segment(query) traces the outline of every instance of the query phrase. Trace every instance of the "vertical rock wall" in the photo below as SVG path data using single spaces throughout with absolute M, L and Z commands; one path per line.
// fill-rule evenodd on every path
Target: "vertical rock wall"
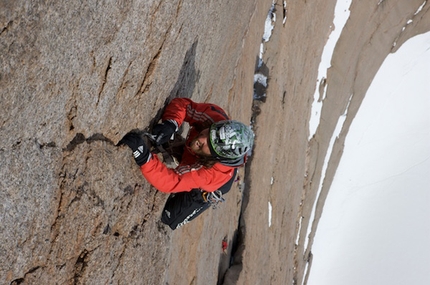
M 266 103 L 261 105 L 255 127 L 257 138 L 245 190 L 235 185 L 219 211 L 209 211 L 188 225 L 174 232 L 159 222 L 160 212 L 167 195 L 157 192 L 143 179 L 127 148 L 114 146 L 124 134 L 135 128 L 144 129 L 172 97 L 186 97 L 220 104 L 233 118 L 246 122 L 250 120 L 254 69 L 263 32 L 263 25 L 272 2 L 268 0 L 237 1 L 230 3 L 215 1 L 64 1 L 6 1 L 0 1 L 0 216 L 0 284 L 213 284 L 222 280 L 226 269 L 233 263 L 224 280 L 226 284 L 301 284 L 312 256 L 311 245 L 319 216 L 313 226 L 308 248 L 304 247 L 312 208 L 321 176 L 322 163 L 338 116 L 342 114 L 353 89 L 354 97 L 351 102 L 345 131 L 336 144 L 334 153 L 341 154 L 343 138 L 374 75 L 387 54 L 396 50 L 406 40 L 429 29 L 428 2 L 420 0 L 375 1 L 372 5 L 353 0 L 350 19 L 337 46 L 327 78 L 328 94 L 324 104 L 323 122 L 312 140 L 308 141 L 308 122 L 320 57 L 330 29 L 335 1 L 302 1 L 293 3 L 276 1 L 274 12 L 278 19 L 269 43 L 265 44 L 264 59 L 269 75 Z M 234 259 L 230 260 L 233 239 L 239 233 L 242 242 Z M 324 184 L 329 186 L 340 156 L 334 157 Z M 230 243 L 227 254 L 219 252 L 224 236 Z M 272 209 L 271 226 L 268 225 L 268 201 Z M 244 213 L 239 213 L 244 192 Z M 321 199 L 317 213 L 321 214 L 323 203 Z M 239 215 L 242 223 L 237 232 Z M 284 15 L 287 21 L 280 25 Z
M 128 149 L 114 146 L 124 134 L 135 128 L 144 129 L 163 107 L 167 99 L 175 97 L 191 97 L 198 102 L 208 100 L 226 107 L 232 116 L 243 121 L 249 121 L 252 97 L 252 75 L 262 30 L 250 30 L 251 19 L 263 19 L 266 11 L 258 10 L 257 1 L 236 1 L 232 3 L 213 1 L 19 1 L 0 2 L 0 99 L 2 110 L 0 114 L 0 284 L 162 284 L 169 259 L 169 248 L 172 244 L 171 232 L 159 222 L 160 211 L 167 196 L 150 187 L 140 174 Z M 217 279 L 216 274 L 208 279 Z
M 269 42 L 264 44 L 264 61 L 269 71 L 267 97 L 264 104 L 260 104 L 260 113 L 256 120 L 256 145 L 249 171 L 249 191 L 245 192 L 242 229 L 244 241 L 236 271 L 231 267 L 226 276 L 230 284 L 306 284 L 312 261 L 312 244 L 330 186 L 341 156 L 348 130 L 377 71 L 389 53 L 394 52 L 411 37 L 430 30 L 430 7 L 427 0 L 400 0 L 366 1 L 353 0 L 350 9 L 350 16 L 334 49 L 324 86 L 326 94 L 320 98 L 323 104 L 320 123 L 314 136 L 309 140 L 309 121 L 316 83 L 323 78 L 318 78 L 318 68 L 325 44 L 332 29 L 341 28 L 332 26 L 336 1 L 276 1 L 276 22 Z M 341 118 L 346 118 L 338 137 L 335 129 Z M 336 140 L 332 152 L 329 146 L 332 138 Z M 286 14 L 279 8 L 286 3 Z M 326 156 L 328 164 L 326 172 L 324 168 Z M 285 23 L 281 20 L 286 15 Z M 320 185 L 323 191 L 318 192 Z

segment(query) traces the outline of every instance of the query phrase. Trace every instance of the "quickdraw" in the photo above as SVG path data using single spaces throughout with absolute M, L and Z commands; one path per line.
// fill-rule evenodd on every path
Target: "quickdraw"
M 219 190 L 212 192 L 208 192 L 204 191 L 202 194 L 204 201 L 210 203 L 214 209 L 215 209 L 220 202 L 225 202 L 225 200 L 221 191 Z

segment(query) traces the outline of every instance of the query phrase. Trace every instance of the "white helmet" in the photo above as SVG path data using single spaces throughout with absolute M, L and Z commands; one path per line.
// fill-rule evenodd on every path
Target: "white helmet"
M 215 123 L 211 125 L 209 133 L 209 147 L 212 155 L 218 158 L 233 159 L 241 158 L 252 148 L 255 135 L 249 127 L 240 122 L 232 120 L 223 120 Z

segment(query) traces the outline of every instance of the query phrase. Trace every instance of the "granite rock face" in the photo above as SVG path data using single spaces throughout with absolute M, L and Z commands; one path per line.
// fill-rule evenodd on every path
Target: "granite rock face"
M 256 145 L 249 171 L 249 191 L 245 192 L 242 214 L 244 238 L 244 245 L 238 266 L 239 276 L 227 272 L 226 276 L 234 280 L 230 284 L 306 284 L 310 271 L 312 275 L 312 246 L 327 195 L 342 154 L 346 136 L 375 75 L 387 56 L 397 51 L 410 37 L 430 31 L 430 6 L 428 1 L 417 0 L 411 1 L 406 0 L 364 1 L 352 0 L 349 9 L 349 16 L 334 48 L 326 78 L 318 78 L 318 70 L 324 47 L 332 30 L 340 27 L 333 27 L 334 9 L 337 1 L 287 1 L 286 21 L 282 22 L 284 11 L 276 4 L 276 21 L 270 41 L 265 44 L 264 61 L 269 72 L 269 83 L 265 103 L 259 105 L 260 114 L 256 120 Z M 311 107 L 318 82 L 325 95 L 320 97 L 321 105 L 319 124 L 314 134 L 310 134 L 309 117 L 316 111 Z M 340 134 L 335 133 L 336 125 L 344 120 Z M 333 139 L 332 152 L 329 143 Z M 320 255 L 318 260 L 325 260 Z M 323 167 L 327 160 L 327 168 Z
M 167 196 L 155 190 L 143 179 L 127 148 L 114 146 L 129 130 L 146 128 L 170 98 L 177 97 L 191 97 L 197 101 L 209 101 L 228 106 L 227 111 L 240 120 L 249 121 L 252 97 L 252 77 L 261 29 L 251 29 L 259 12 L 262 20 L 268 11 L 259 8 L 257 1 L 236 1 L 234 5 L 215 1 L 1 1 L 0 6 L 0 98 L 2 109 L 0 116 L 0 219 L 0 284 L 164 284 L 173 232 L 159 222 L 161 209 Z
M 352 89 L 354 96 L 349 106 L 345 130 L 337 141 L 324 183 L 328 189 L 340 158 L 347 131 L 375 74 L 387 55 L 395 51 L 410 37 L 428 31 L 430 26 L 429 4 L 424 0 L 362 1 L 352 1 L 350 16 L 333 55 L 333 64 L 325 81 L 329 87 L 322 112 L 324 122 L 309 141 L 309 120 L 321 54 L 331 30 L 335 1 L 297 1 L 293 3 L 267 0 L 209 1 L 75 1 L 7 1 L 0 1 L 0 199 L 0 284 L 250 284 L 301 284 L 306 281 L 306 268 L 310 268 L 312 258 L 311 247 L 324 199 L 315 197 L 322 175 L 322 164 L 339 115 L 344 113 Z M 253 119 L 256 136 L 255 148 L 248 167 L 239 169 L 239 178 L 218 210 L 209 210 L 188 225 L 173 232 L 158 220 L 167 195 L 150 186 L 141 175 L 128 148 L 115 145 L 131 129 L 144 129 L 159 115 L 167 102 L 175 96 L 219 104 L 235 119 L 245 122 Z M 270 8 L 277 20 L 270 41 L 264 44 L 264 73 L 269 76 L 264 102 L 253 103 L 253 81 L 266 19 Z M 320 199 L 313 230 L 308 238 L 306 228 L 312 222 L 310 214 L 316 199 Z M 268 227 L 268 201 L 273 209 L 272 225 Z M 220 243 L 228 240 L 228 249 L 223 253 Z M 304 245 L 309 237 L 309 247 Z

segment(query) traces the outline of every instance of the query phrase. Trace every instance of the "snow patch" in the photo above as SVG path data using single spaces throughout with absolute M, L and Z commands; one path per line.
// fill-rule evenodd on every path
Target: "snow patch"
M 296 240 L 295 244 L 298 245 L 299 243 L 300 234 L 302 226 L 303 216 L 301 216 L 299 222 L 298 230 L 296 238 Z
M 414 14 L 414 16 L 418 14 L 420 11 L 421 13 L 421 11 L 426 4 L 427 2 L 427 0 L 425 0 L 422 4 L 417 10 Z
M 263 36 L 263 40 L 264 42 L 268 42 L 272 34 L 272 31 L 274 27 L 274 23 L 276 22 L 276 14 L 274 13 L 275 5 L 274 3 L 273 3 L 268 13 L 268 15 L 265 21 L 265 27 Z
M 265 23 L 264 33 L 262 38 L 262 42 L 260 45 L 259 59 L 257 67 L 259 68 L 261 67 L 263 63 L 264 45 L 265 42 L 268 42 L 272 34 L 272 31 L 274 27 L 276 20 L 276 15 L 274 12 L 275 8 L 275 4 L 273 2 L 266 18 Z
M 267 87 L 267 77 L 262 74 L 260 74 L 256 73 L 255 75 L 254 73 L 254 84 L 257 83 L 258 83 L 264 86 L 265 87 Z
M 283 25 L 285 25 L 287 18 L 287 5 L 286 1 L 283 1 Z
M 269 227 L 271 227 L 272 215 L 272 206 L 269 200 L 268 205 L 268 219 Z
M 267 80 L 267 76 L 264 75 L 260 73 L 255 73 L 254 76 L 254 94 L 253 99 L 256 100 L 262 101 L 264 102 L 266 98 Z

